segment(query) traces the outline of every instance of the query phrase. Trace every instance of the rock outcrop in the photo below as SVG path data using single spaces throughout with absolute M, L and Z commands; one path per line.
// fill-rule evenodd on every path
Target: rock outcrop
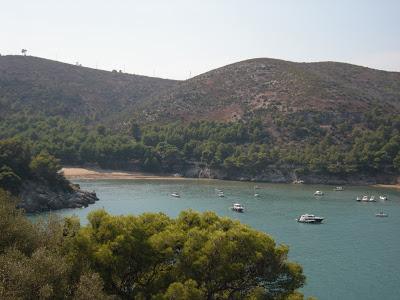
M 292 166 L 271 166 L 263 171 L 256 174 L 246 174 L 242 172 L 234 172 L 232 171 L 229 173 L 222 169 L 218 168 L 214 168 L 196 163 L 188 166 L 183 173 L 182 171 L 184 177 L 195 178 L 201 178 L 218 179 L 242 181 L 250 181 L 276 183 L 291 183 L 297 180 L 302 180 L 306 183 L 311 184 L 344 185 L 344 184 L 357 185 L 392 184 L 397 184 L 400 182 L 400 178 L 398 174 L 377 174 L 373 175 L 363 174 L 342 175 L 324 174 L 309 174 L 297 175 Z
M 80 189 L 79 185 L 74 184 L 70 184 L 66 187 L 51 186 L 35 181 L 27 181 L 22 184 L 19 196 L 21 200 L 17 207 L 24 209 L 28 213 L 32 213 L 69 208 L 79 208 L 86 207 L 90 204 L 92 204 L 99 200 L 95 192 L 84 191 Z

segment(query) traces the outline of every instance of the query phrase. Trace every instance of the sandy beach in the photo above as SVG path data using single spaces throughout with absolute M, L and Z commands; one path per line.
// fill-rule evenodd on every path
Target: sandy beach
M 132 180 L 139 179 L 164 179 L 162 180 L 168 179 L 175 180 L 182 179 L 180 180 L 187 179 L 180 176 L 166 175 L 157 175 L 149 173 L 120 171 L 111 170 L 94 168 L 67 167 L 63 167 L 61 171 L 67 179 L 128 179 Z
M 373 185 L 373 186 L 381 188 L 387 188 L 396 189 L 400 190 L 400 184 L 387 185 L 385 184 L 376 184 L 378 185 Z

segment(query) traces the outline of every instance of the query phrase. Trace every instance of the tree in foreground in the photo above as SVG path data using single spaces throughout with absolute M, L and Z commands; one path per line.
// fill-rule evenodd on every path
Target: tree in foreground
M 175 220 L 163 214 L 146 213 L 139 216 L 113 216 L 101 209 L 88 215 L 89 223 L 81 227 L 78 219 L 73 217 L 62 220 L 54 219 L 32 223 L 15 206 L 15 199 L 0 189 L 0 299 L 148 299 L 159 300 L 208 299 L 303 299 L 303 295 L 296 290 L 304 285 L 305 278 L 300 266 L 287 260 L 288 247 L 277 246 L 269 236 L 231 219 L 218 217 L 214 212 L 199 213 L 185 210 Z
M 89 224 L 81 229 L 67 247 L 69 258 L 77 269 L 90 269 L 100 274 L 104 282 L 107 291 L 124 299 L 274 299 L 283 299 L 292 295 L 304 284 L 305 278 L 302 273 L 302 268 L 297 264 L 287 261 L 288 248 L 284 246 L 276 246 L 271 237 L 231 219 L 218 217 L 214 212 L 199 213 L 191 211 L 182 212 L 177 219 L 172 219 L 163 214 L 145 214 L 138 216 L 113 216 L 101 210 L 89 214 Z

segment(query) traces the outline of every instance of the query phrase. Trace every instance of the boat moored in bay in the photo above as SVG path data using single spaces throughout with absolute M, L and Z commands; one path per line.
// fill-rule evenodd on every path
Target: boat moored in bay
M 304 223 L 316 224 L 323 223 L 321 222 L 325 219 L 322 217 L 318 217 L 312 214 L 302 214 L 297 220 L 296 218 L 297 222 Z
M 235 203 L 231 208 L 233 211 L 240 212 L 240 213 L 244 212 L 244 206 L 238 203 Z

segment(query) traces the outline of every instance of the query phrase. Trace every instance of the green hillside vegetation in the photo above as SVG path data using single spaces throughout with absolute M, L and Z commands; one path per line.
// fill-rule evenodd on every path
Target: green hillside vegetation
M 225 178 L 241 178 L 240 174 L 251 178 L 267 170 L 284 169 L 299 174 L 355 175 L 398 174 L 400 162 L 399 151 L 400 73 L 380 71 L 347 64 L 330 62 L 318 63 L 296 63 L 265 58 L 248 60 L 226 66 L 184 81 L 175 81 L 86 68 L 34 57 L 14 56 L 1 56 L 0 61 L 0 139 L 18 138 L 30 145 L 34 156 L 46 151 L 60 160 L 62 164 L 79 165 L 87 163 L 96 163 L 103 167 L 136 169 L 155 172 L 181 172 L 193 165 L 221 170 L 227 174 Z
M 280 132 L 274 136 L 259 118 L 248 122 L 241 121 L 225 123 L 206 121 L 183 123 L 178 122 L 165 125 L 140 125 L 133 121 L 129 122 L 124 130 L 116 131 L 111 128 L 100 125 L 92 130 L 83 125 L 57 117 L 45 118 L 13 118 L 2 123 L 0 127 L 0 139 L 15 137 L 29 142 L 35 156 L 46 151 L 61 160 L 63 164 L 79 165 L 86 163 L 97 163 L 101 166 L 115 168 L 129 165 L 140 170 L 159 172 L 177 172 L 194 163 L 224 170 L 229 173 L 240 173 L 254 175 L 266 169 L 289 166 L 299 174 L 355 174 L 398 173 L 400 169 L 400 116 L 385 114 L 378 108 L 360 117 L 358 121 L 348 119 L 344 122 L 321 113 L 312 115 L 295 114 L 285 117 L 277 117 L 274 122 Z M 324 127 L 319 126 L 322 118 L 330 125 Z
M 57 172 L 62 168 L 60 167 L 59 160 L 44 150 L 33 154 L 29 146 L 20 140 L 14 139 L 10 139 L 6 140 L 0 140 L 0 188 L 7 190 L 17 196 L 24 181 L 29 180 L 33 180 L 44 184 L 50 186 L 54 189 L 70 190 L 71 188 L 67 180 Z
M 288 248 L 282 245 L 277 246 L 271 237 L 233 220 L 222 218 L 211 212 L 199 213 L 191 211 L 182 212 L 175 220 L 163 214 L 148 213 L 138 216 L 112 216 L 102 210 L 89 213 L 87 225 L 83 226 L 73 217 L 62 220 L 51 218 L 46 221 L 30 222 L 15 206 L 15 199 L 0 189 L 0 231 L 2 235 L 0 242 L 0 299 L 167 299 L 171 300 L 202 299 L 304 299 L 297 289 L 303 286 L 305 279 L 300 265 L 287 260 Z

